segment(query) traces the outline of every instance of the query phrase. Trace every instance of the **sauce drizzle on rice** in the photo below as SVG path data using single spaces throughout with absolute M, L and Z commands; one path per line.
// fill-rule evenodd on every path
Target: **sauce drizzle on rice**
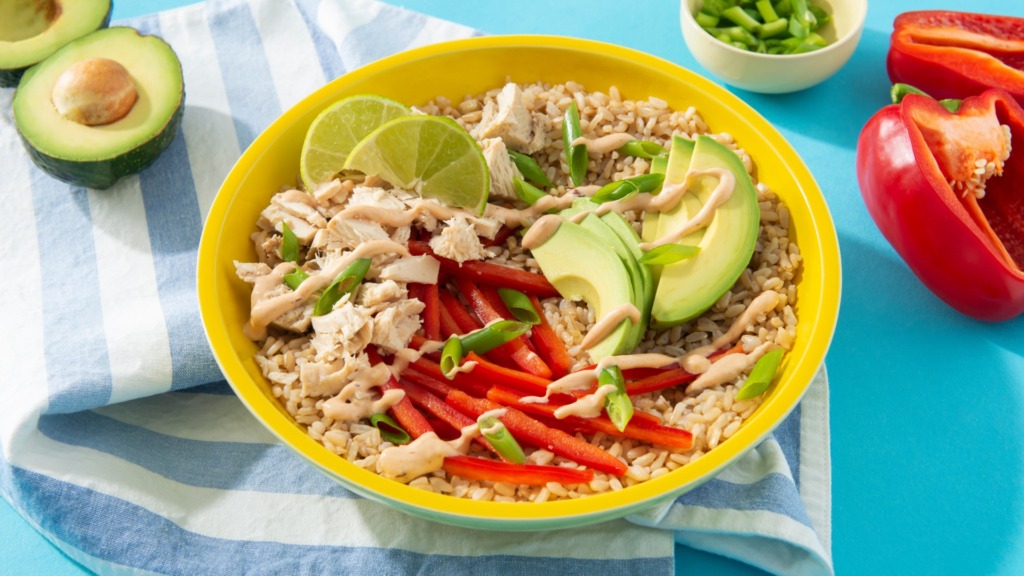
M 260 262 L 237 265 L 240 277 L 253 284 L 253 316 L 245 332 L 263 345 L 255 358 L 275 395 L 300 426 L 329 450 L 355 464 L 422 489 L 471 499 L 540 502 L 617 490 L 661 475 L 689 463 L 734 434 L 759 405 L 761 399 L 735 400 L 741 375 L 761 354 L 774 347 L 790 348 L 796 333 L 795 279 L 802 258 L 789 236 L 789 211 L 765 185 L 757 185 L 762 220 L 755 255 L 737 282 L 708 312 L 687 324 L 658 332 L 649 329 L 635 354 L 602 359 L 604 365 L 616 364 L 624 369 L 678 365 L 699 376 L 684 389 L 674 388 L 633 397 L 634 409 L 664 424 L 691 432 L 695 441 L 689 450 L 673 449 L 598 433 L 587 438 L 624 463 L 628 470 L 620 477 L 597 471 L 592 482 L 579 485 L 518 486 L 452 477 L 440 467 L 445 455 L 454 453 L 491 457 L 478 443 L 457 443 L 459 450 L 438 437 L 422 436 L 409 446 L 392 447 L 363 419 L 342 417 L 334 407 L 356 398 L 364 409 L 384 409 L 401 395 L 382 393 L 366 377 L 373 372 L 364 350 L 371 345 L 393 357 L 386 375 L 399 380 L 412 361 L 439 348 L 435 341 L 418 350 L 408 343 L 420 326 L 421 301 L 410 296 L 408 281 L 381 278 L 381 269 L 408 254 L 403 244 L 413 236 L 437 236 L 448 227 L 469 226 L 474 235 L 492 240 L 502 224 L 514 227 L 535 223 L 529 234 L 542 229 L 548 209 L 568 207 L 574 198 L 592 193 L 602 184 L 648 172 L 648 160 L 620 156 L 615 150 L 628 137 L 666 143 L 674 133 L 692 136 L 709 132 L 695 109 L 672 111 L 662 100 L 625 101 L 613 86 L 609 93 L 587 92 L 572 82 L 561 85 L 536 84 L 517 87 L 530 122 L 529 139 L 505 141 L 509 148 L 526 145 L 556 186 L 551 196 L 530 208 L 489 205 L 483 217 L 476 217 L 404 191 L 352 181 L 329 183 L 331 193 L 315 191 L 289 217 L 300 217 L 314 229 L 303 268 L 310 276 L 290 295 L 279 288 L 282 277 L 296 267 L 278 257 L 280 214 L 267 209 L 252 236 Z M 544 316 L 572 354 L 575 372 L 550 384 L 548 394 L 531 400 L 544 403 L 554 394 L 593 387 L 596 377 L 582 343 L 601 321 L 584 304 L 551 297 L 542 301 Z M 364 286 L 336 306 L 363 324 L 334 326 L 332 333 L 314 331 L 304 303 L 356 257 L 374 258 Z M 593 164 L 586 185 L 573 190 L 562 168 L 559 120 L 569 97 L 580 102 Z M 441 98 L 421 108 L 425 113 L 450 116 L 475 135 L 484 132 L 495 137 L 484 110 L 499 113 L 498 94 L 512 92 L 500 87 L 455 105 Z M 527 250 L 529 235 L 520 241 L 514 233 L 502 244 L 482 249 L 488 261 L 537 272 Z M 655 196 L 641 195 L 602 205 L 600 210 L 617 210 L 639 229 L 645 208 L 686 192 L 684 185 Z M 527 463 L 573 466 L 572 462 L 541 447 L 527 447 Z M 744 352 L 708 362 L 711 353 L 738 342 Z M 601 396 L 588 393 L 578 400 L 600 414 Z M 750 171 L 750 161 L 727 134 L 713 137 L 737 151 Z M 727 176 L 711 174 L 719 179 L 722 197 L 728 194 Z M 713 206 L 685 225 L 699 227 Z M 477 434 L 463 428 L 462 438 Z M 318 386 L 305 386 L 316 377 Z

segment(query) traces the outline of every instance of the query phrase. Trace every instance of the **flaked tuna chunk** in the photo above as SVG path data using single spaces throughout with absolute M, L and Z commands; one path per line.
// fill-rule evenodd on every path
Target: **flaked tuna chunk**
M 506 146 L 501 138 L 489 138 L 481 141 L 482 152 L 489 169 L 490 179 L 490 197 L 514 201 L 518 199 L 515 192 L 513 179 L 519 175 L 518 171 L 508 154 Z
M 536 126 L 533 116 L 524 103 L 521 89 L 515 83 L 508 83 L 498 95 L 496 106 L 489 102 L 485 105 L 480 123 L 473 132 L 473 136 L 480 140 L 491 138 L 501 138 L 509 149 L 529 154 L 543 148 L 545 144 L 545 133 Z
M 392 280 L 398 282 L 429 284 L 436 284 L 441 264 L 437 260 L 427 255 L 402 257 L 384 265 L 381 269 L 379 276 L 380 280 Z
M 308 362 L 301 365 L 299 377 L 302 388 L 302 396 L 309 397 L 333 396 L 339 393 L 349 381 L 352 374 L 358 370 L 364 370 L 370 367 L 368 358 L 364 353 L 356 356 L 343 356 L 331 362 Z
M 392 353 L 408 346 L 412 336 L 420 327 L 421 321 L 420 315 L 425 305 L 417 299 L 407 299 L 385 308 L 374 316 L 373 325 L 373 335 L 371 342 Z
M 478 237 L 474 226 L 462 216 L 457 215 L 446 221 L 446 227 L 429 241 L 430 248 L 438 255 L 461 263 L 470 260 L 480 260 L 488 255 Z

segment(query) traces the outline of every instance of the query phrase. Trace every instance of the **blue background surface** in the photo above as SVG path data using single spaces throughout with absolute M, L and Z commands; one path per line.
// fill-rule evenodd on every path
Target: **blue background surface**
M 981 5 L 961 0 L 873 1 L 863 38 L 851 61 L 830 81 L 797 94 L 768 96 L 730 89 L 778 127 L 804 158 L 822 188 L 836 222 L 843 258 L 843 295 L 839 323 L 827 359 L 830 376 L 833 474 L 833 552 L 837 574 L 952 574 L 997 575 L 1024 574 L 1024 438 L 1024 317 L 998 325 L 971 321 L 946 307 L 919 283 L 879 233 L 865 210 L 857 187 L 854 161 L 857 134 L 873 112 L 887 103 L 889 87 L 884 62 L 893 19 L 900 12 L 918 9 L 981 9 L 990 13 L 1024 16 L 1021 0 L 991 0 Z M 490 34 L 535 33 L 577 36 L 624 45 L 660 56 L 705 75 L 710 74 L 694 61 L 680 38 L 678 4 L 666 1 L 634 3 L 605 0 L 519 0 L 515 2 L 466 2 L 458 0 L 406 0 L 392 3 L 471 26 Z M 0 499 L 0 573 L 9 574 L 79 575 L 87 572 L 52 547 Z M 723 558 L 679 548 L 677 574 L 755 575 L 763 573 Z M 188 0 L 116 0 L 115 20 L 187 4 Z

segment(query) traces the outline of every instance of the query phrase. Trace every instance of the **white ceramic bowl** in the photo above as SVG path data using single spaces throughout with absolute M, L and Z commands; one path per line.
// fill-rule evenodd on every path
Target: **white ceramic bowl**
M 682 0 L 680 8 L 681 27 L 685 43 L 697 61 L 721 81 L 741 89 L 763 93 L 787 93 L 809 88 L 831 77 L 849 60 L 860 39 L 867 12 L 867 0 L 812 0 L 816 4 L 832 15 L 831 21 L 820 29 L 819 33 L 830 43 L 827 47 L 813 52 L 793 55 L 767 55 L 743 50 L 719 41 L 700 27 L 694 18 L 704 0 Z

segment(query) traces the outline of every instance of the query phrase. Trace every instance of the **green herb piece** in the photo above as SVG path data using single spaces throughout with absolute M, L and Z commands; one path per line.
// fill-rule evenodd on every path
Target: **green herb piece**
M 569 105 L 564 115 L 562 128 L 563 138 L 563 144 L 570 173 L 570 178 L 574 186 L 580 186 L 583 182 L 586 174 L 588 157 L 585 144 L 571 144 L 582 136 L 579 114 L 575 99 Z
M 780 20 L 781 18 L 776 11 L 770 0 L 756 0 L 755 6 L 765 24 Z
M 478 419 L 478 426 L 482 434 L 494 448 L 506 461 L 522 465 L 525 461 L 525 455 L 520 445 L 502 422 L 493 416 L 489 416 Z
M 715 27 L 719 24 L 720 20 L 719 16 L 712 15 L 702 10 L 697 13 L 695 17 L 696 22 L 703 28 L 711 28 Z
M 525 179 L 539 186 L 550 188 L 554 186 L 541 167 L 531 156 L 514 151 L 508 149 L 508 153 L 516 167 Z
M 482 328 L 464 335 L 460 337 L 462 347 L 464 351 L 482 354 L 487 352 L 510 341 L 527 332 L 530 328 L 530 324 L 513 320 L 500 320 Z
M 535 187 L 522 179 L 517 177 L 513 177 L 513 182 L 514 190 L 518 198 L 524 202 L 532 206 L 540 199 L 548 195 L 547 193 Z
M 620 432 L 624 430 L 633 416 L 634 407 L 626 391 L 624 378 L 618 365 L 601 369 L 598 376 L 598 387 L 609 385 L 615 386 L 616 390 L 605 396 L 605 410 L 610 420 Z
M 300 267 L 296 267 L 293 272 L 284 275 L 283 280 L 286 285 L 293 290 L 296 290 L 303 281 L 308 278 L 308 274 L 304 272 Z
M 282 220 L 281 224 L 282 230 L 282 241 L 280 249 L 282 260 L 292 262 L 298 263 L 299 242 L 297 238 L 286 222 Z
M 346 294 L 352 294 L 362 281 L 369 268 L 372 259 L 362 257 L 351 264 L 324 290 L 314 306 L 313 316 L 319 316 L 329 313 L 337 302 Z
M 760 23 L 756 20 L 739 6 L 732 6 L 722 12 L 721 16 L 740 26 L 751 33 L 756 33 L 760 28 Z
M 499 288 L 498 293 L 502 301 L 516 320 L 532 325 L 540 324 L 541 319 L 538 312 L 534 307 L 532 302 L 527 295 L 514 289 L 506 288 Z
M 651 193 L 659 191 L 664 181 L 664 174 L 656 173 L 649 173 L 610 183 L 602 187 L 591 197 L 592 201 L 598 204 L 623 199 L 637 193 Z
M 655 142 L 639 140 L 631 140 L 618 149 L 620 154 L 648 159 L 653 159 L 657 157 L 663 156 L 667 157 L 668 151 L 663 147 Z
M 396 445 L 401 445 L 409 443 L 411 439 L 410 435 L 401 426 L 385 413 L 375 413 L 370 418 L 371 424 L 380 431 L 382 439 Z
M 663 266 L 677 262 L 696 255 L 700 250 L 700 246 L 694 246 L 672 243 L 658 246 L 646 252 L 638 261 L 642 264 Z
M 764 392 L 771 383 L 774 378 L 783 355 L 784 351 L 780 348 L 776 348 L 766 353 L 759 358 L 752 369 L 750 374 L 736 395 L 736 400 L 745 400 L 756 397 Z
M 464 353 L 462 342 L 458 336 L 453 335 L 449 337 L 442 349 L 440 361 L 439 365 L 442 372 L 448 379 L 454 379 L 454 373 L 452 372 L 462 364 Z

